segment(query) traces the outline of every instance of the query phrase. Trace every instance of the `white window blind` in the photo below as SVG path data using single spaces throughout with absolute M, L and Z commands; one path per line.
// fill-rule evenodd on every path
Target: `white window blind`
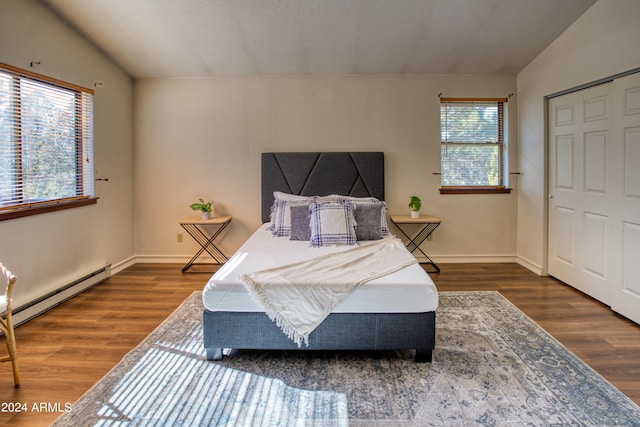
M 504 99 L 491 100 L 447 99 L 442 98 L 441 103 L 441 187 L 503 187 L 505 148 L 504 140 L 505 118 Z
M 43 204 L 61 203 L 93 197 L 93 91 L 60 82 L 0 64 L 0 211 L 24 209 Z

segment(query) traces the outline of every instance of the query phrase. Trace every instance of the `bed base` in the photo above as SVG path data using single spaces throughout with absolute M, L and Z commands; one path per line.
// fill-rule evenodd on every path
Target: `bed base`
M 433 350 L 435 346 L 435 312 L 415 313 L 332 313 L 310 334 L 308 346 L 299 347 L 281 331 L 279 327 L 262 312 L 214 312 L 204 309 L 203 316 L 204 344 L 208 360 L 221 360 L 223 356 L 222 348 L 244 349 L 295 350 L 399 350 L 408 349 L 415 350 L 415 362 L 431 362 Z

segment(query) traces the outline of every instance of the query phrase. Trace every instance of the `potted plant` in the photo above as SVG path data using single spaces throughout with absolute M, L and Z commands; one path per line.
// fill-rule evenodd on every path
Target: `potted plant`
M 421 200 L 419 197 L 415 196 L 410 196 L 410 201 L 408 205 L 410 209 L 412 218 L 419 218 L 419 212 L 421 208 Z
M 211 200 L 210 202 L 206 202 L 201 198 L 200 198 L 198 203 L 194 203 L 190 205 L 191 209 L 195 211 L 201 211 L 202 213 L 202 219 L 210 219 L 213 209 Z

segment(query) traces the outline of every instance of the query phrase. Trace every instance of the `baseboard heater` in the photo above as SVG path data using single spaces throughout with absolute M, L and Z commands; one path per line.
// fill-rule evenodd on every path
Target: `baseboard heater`
M 13 321 L 16 326 L 26 322 L 43 313 L 61 304 L 69 299 L 109 278 L 111 274 L 111 265 L 109 264 L 70 283 L 65 285 L 13 310 Z

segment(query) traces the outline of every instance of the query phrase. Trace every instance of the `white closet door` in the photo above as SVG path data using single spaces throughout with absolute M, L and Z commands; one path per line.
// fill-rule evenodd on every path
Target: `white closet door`
M 617 142 L 615 155 L 620 161 L 617 171 L 620 177 L 621 184 L 620 191 L 620 202 L 621 216 L 617 231 L 621 234 L 620 255 L 617 260 L 620 272 L 613 294 L 612 309 L 640 324 L 640 73 L 614 80 L 614 135 Z
M 611 273 L 615 249 L 619 244 L 614 232 L 617 212 L 616 201 L 619 184 L 615 182 L 616 173 L 613 166 L 612 111 L 612 84 L 610 83 L 549 99 L 548 119 L 549 129 L 549 235 L 548 268 L 549 274 L 593 297 L 609 305 L 612 294 Z

